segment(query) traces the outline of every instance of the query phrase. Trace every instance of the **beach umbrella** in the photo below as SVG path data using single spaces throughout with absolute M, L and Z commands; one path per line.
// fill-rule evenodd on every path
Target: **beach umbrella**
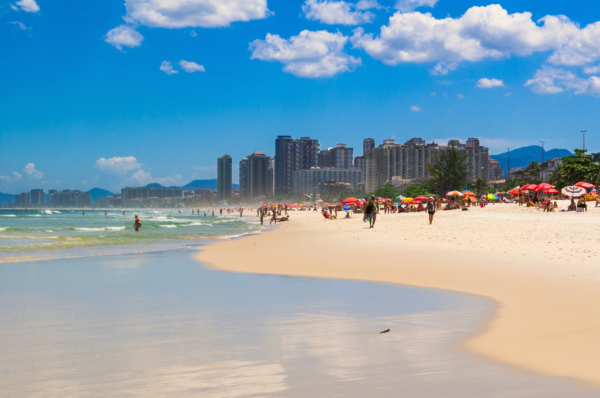
M 540 183 L 542 184 L 538 184 L 535 188 L 535 191 L 543 191 L 545 190 L 554 188 L 554 186 L 550 184 L 546 183 Z
M 381 199 L 378 200 L 381 202 L 391 202 L 391 199 L 385 198 Z
M 417 197 L 416 196 L 415 200 L 424 201 L 429 201 L 429 198 L 425 196 L 422 195 Z
M 355 197 L 351 197 L 349 198 L 348 198 L 342 201 L 342 203 L 354 203 L 359 202 L 359 199 L 353 198 Z
M 330 206 L 332 205 L 328 203 L 324 203 L 321 205 L 326 206 Z
M 451 191 L 447 193 L 446 196 L 458 196 L 463 197 L 464 195 L 464 194 L 458 191 Z
M 515 196 L 519 195 L 519 188 L 515 188 L 511 190 L 508 193 L 512 195 L 516 195 Z
M 408 197 L 410 198 L 406 198 L 402 200 L 402 203 L 408 203 L 413 201 L 415 199 Z
M 496 195 L 489 193 L 487 196 L 488 199 L 491 200 L 499 200 L 499 199 Z
M 464 191 L 462 192 L 465 196 L 474 197 L 476 196 L 476 194 L 469 191 Z
M 405 197 L 401 195 L 397 197 L 395 198 L 397 199 L 405 199 Z
M 580 196 L 585 194 L 586 193 L 586 189 L 576 186 L 568 186 L 564 188 L 560 191 L 565 195 L 570 196 Z
M 527 184 L 522 187 L 523 190 L 534 191 L 536 189 L 537 185 L 533 184 Z
M 596 187 L 592 184 L 585 182 L 579 182 L 573 185 L 579 187 L 586 189 L 589 189 L 594 188 Z
M 559 192 L 558 190 L 551 188 L 549 189 L 547 189 L 543 191 L 546 194 L 558 194 Z

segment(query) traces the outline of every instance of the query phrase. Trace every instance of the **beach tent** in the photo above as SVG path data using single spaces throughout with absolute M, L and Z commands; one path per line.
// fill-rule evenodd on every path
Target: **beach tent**
M 579 182 L 573 185 L 579 187 L 586 189 L 589 189 L 594 188 L 596 187 L 592 184 L 585 182 Z
M 586 189 L 576 186 L 567 186 L 561 190 L 562 193 L 567 196 L 571 196 L 575 197 L 583 195 L 586 193 Z

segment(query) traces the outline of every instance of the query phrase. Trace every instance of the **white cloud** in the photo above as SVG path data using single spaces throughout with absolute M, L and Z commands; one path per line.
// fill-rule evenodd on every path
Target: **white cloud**
M 412 105 L 411 107 L 410 105 L 410 110 L 413 112 L 420 112 L 421 110 L 420 106 Z
M 193 30 L 190 32 L 190 36 L 193 37 L 197 37 L 197 32 L 196 34 L 195 30 Z
M 428 7 L 434 7 L 438 0 L 398 0 L 395 6 L 400 12 L 411 12 L 417 8 L 425 6 Z
M 20 0 L 15 3 L 15 5 L 22 9 L 22 10 L 26 12 L 35 13 L 39 11 L 40 9 L 38 5 L 35 0 Z M 12 6 L 13 10 L 17 8 L 16 7 Z
M 164 72 L 168 75 L 176 74 L 179 73 L 178 71 L 173 69 L 172 64 L 170 61 L 166 61 L 166 60 L 162 62 L 160 67 L 159 68 L 160 70 Z
M 600 73 L 600 65 L 594 65 L 596 66 L 592 66 L 583 68 L 584 73 L 589 74 L 595 74 Z
M 18 26 L 19 29 L 23 30 L 27 30 L 29 28 L 21 22 L 19 21 L 14 21 L 9 23 Z
M 553 67 L 545 66 L 536 72 L 534 78 L 527 80 L 524 87 L 530 87 L 533 92 L 539 94 L 553 94 L 560 93 L 566 90 L 574 90 L 574 94 L 600 96 L 600 77 L 592 76 L 587 79 L 580 78 L 573 73 L 564 69 L 555 68 Z
M 430 13 L 410 12 L 397 12 L 391 17 L 387 25 L 382 26 L 379 36 L 364 32 L 362 28 L 356 28 L 351 39 L 355 48 L 362 48 L 371 56 L 387 64 L 441 62 L 445 63 L 476 62 L 486 59 L 496 59 L 514 56 L 527 56 L 535 52 L 554 51 L 548 61 L 554 64 L 571 65 L 583 65 L 600 58 L 600 21 L 582 28 L 564 16 L 545 16 L 536 22 L 531 19 L 532 14 L 528 12 L 510 14 L 498 4 L 483 7 L 471 7 L 459 18 L 436 19 Z
M 464 95 L 460 93 L 456 95 L 459 97 L 457 98 L 464 99 Z
M 505 86 L 503 82 L 503 80 L 496 79 L 494 78 L 490 79 L 486 78 L 482 78 L 477 82 L 476 87 L 481 88 L 489 89 L 490 88 L 503 87 Z
M 332 25 L 336 24 L 347 25 L 358 25 L 366 23 L 371 23 L 375 17 L 373 13 L 365 11 L 352 10 L 356 9 L 357 5 L 340 0 L 306 0 L 302 8 L 306 18 L 310 20 L 317 20 L 323 23 Z M 368 4 L 364 3 L 361 6 L 362 8 Z
M 126 20 L 151 27 L 174 28 L 197 27 L 228 27 L 232 22 L 247 21 L 266 18 L 270 13 L 267 7 L 267 0 L 125 0 L 127 13 Z
M 156 178 L 152 177 L 151 173 L 143 170 L 139 170 L 132 174 L 131 179 L 141 185 L 146 185 L 150 183 L 158 183 L 165 186 L 172 186 L 174 185 L 179 186 L 183 185 L 181 175 L 177 175 L 170 177 L 160 178 Z
M 200 72 L 205 72 L 205 69 L 203 65 L 200 65 L 194 62 L 184 61 L 186 60 L 181 60 L 179 64 L 184 71 L 189 73 Z
M 355 8 L 358 10 L 379 9 L 385 8 L 379 4 L 377 0 L 361 0 L 356 3 Z
M 26 174 L 27 173 L 31 178 L 40 180 L 43 177 L 44 173 L 40 172 L 35 169 L 35 165 L 32 163 L 28 163 L 23 170 Z M 19 178 L 21 177 L 19 174 Z M 17 174 L 19 173 L 14 172 Z
M 285 65 L 283 70 L 296 76 L 313 78 L 322 77 L 330 77 L 338 73 L 353 71 L 355 67 L 361 64 L 361 59 L 350 56 L 342 51 L 349 38 L 339 32 L 335 33 L 324 31 L 312 31 L 304 30 L 297 36 L 293 36 L 289 40 L 283 39 L 278 35 L 268 33 L 264 41 L 258 39 L 250 43 L 251 58 L 266 61 L 278 61 Z
M 120 50 L 124 47 L 128 47 L 132 48 L 135 47 L 140 46 L 144 38 L 141 34 L 131 27 L 127 25 L 121 25 L 109 31 L 104 38 L 105 41 Z
M 115 157 L 107 159 L 101 158 L 95 162 L 94 167 L 106 172 L 114 173 L 119 174 L 124 174 L 129 171 L 141 168 L 142 164 L 138 163 L 137 159 L 132 156 L 127 157 Z
M 18 180 L 22 178 L 22 175 L 15 171 L 13 171 L 13 175 L 15 180 Z
M 458 66 L 458 63 L 450 62 L 452 63 L 438 62 L 429 72 L 433 75 L 447 75 L 450 71 L 454 71 Z

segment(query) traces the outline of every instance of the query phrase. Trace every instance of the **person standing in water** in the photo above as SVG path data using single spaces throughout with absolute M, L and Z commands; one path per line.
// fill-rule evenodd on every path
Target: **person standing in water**
M 125 211 L 123 211 L 123 215 L 125 215 Z
M 82 215 L 85 215 L 85 211 L 82 211 Z
M 435 197 L 430 197 L 428 203 L 427 202 L 427 207 L 429 218 L 429 223 L 431 226 L 433 219 L 436 209 L 436 199 L 433 198 Z
M 105 217 L 107 215 L 107 211 L 105 211 Z
M 135 215 L 135 222 L 134 224 L 135 232 L 139 232 L 139 228 L 140 229 L 142 225 L 141 221 L 138 216 L 139 215 Z

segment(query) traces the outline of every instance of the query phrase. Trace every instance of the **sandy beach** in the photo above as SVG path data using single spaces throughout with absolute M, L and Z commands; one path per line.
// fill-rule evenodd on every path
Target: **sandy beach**
M 375 229 L 369 229 L 358 214 L 351 219 L 326 221 L 318 212 L 290 212 L 291 220 L 274 232 L 231 241 L 220 241 L 202 249 L 194 258 L 218 269 L 239 272 L 340 278 L 387 282 L 470 293 L 495 300 L 500 305 L 484 332 L 462 342 L 466 349 L 494 360 L 546 375 L 573 378 L 594 387 L 600 387 L 600 313 L 595 309 L 600 298 L 600 265 L 598 258 L 596 227 L 600 222 L 600 210 L 592 208 L 586 213 L 547 213 L 511 204 L 498 204 L 466 211 L 437 211 L 433 226 L 428 225 L 427 213 L 397 214 L 379 214 Z

